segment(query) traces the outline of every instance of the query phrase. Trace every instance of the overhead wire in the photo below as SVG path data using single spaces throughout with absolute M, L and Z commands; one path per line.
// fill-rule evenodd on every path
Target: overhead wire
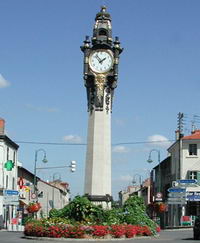
M 40 144 L 44 145 L 48 145 L 65 146 L 85 146 L 88 144 L 86 143 L 64 143 L 48 142 L 42 142 L 26 141 L 13 141 L 18 144 L 18 143 L 25 144 L 34 144 L 39 145 L 37 144 L 42 145 Z M 134 145 L 141 144 L 145 144 L 162 143 L 173 142 L 176 140 L 167 140 L 163 141 L 157 140 L 159 141 L 141 141 L 131 142 L 127 142 L 113 143 L 112 146 L 125 145 Z

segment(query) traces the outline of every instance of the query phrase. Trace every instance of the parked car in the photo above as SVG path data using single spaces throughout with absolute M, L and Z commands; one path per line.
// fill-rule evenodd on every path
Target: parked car
M 194 240 L 196 240 L 200 239 L 200 216 L 197 216 L 195 220 L 193 230 L 193 234 Z

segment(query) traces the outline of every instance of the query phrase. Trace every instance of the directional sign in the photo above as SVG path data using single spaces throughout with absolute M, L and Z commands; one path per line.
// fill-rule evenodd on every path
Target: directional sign
M 183 179 L 176 181 L 181 184 L 188 184 L 197 183 L 197 180 L 195 179 Z
M 187 195 L 186 200 L 191 201 L 200 201 L 200 192 L 187 192 Z
M 18 195 L 15 195 L 11 196 L 5 196 L 4 195 L 3 200 L 9 202 L 14 201 L 18 201 L 19 200 L 19 196 Z
M 171 204 L 170 205 L 172 204 L 174 205 L 181 204 L 186 204 L 186 201 L 168 201 L 167 204 Z
M 5 190 L 4 193 L 4 195 L 18 195 L 20 193 L 18 191 L 14 190 Z
M 185 199 L 183 198 L 168 198 L 168 201 L 185 201 Z
M 168 193 L 168 198 L 186 198 L 186 193 L 173 192 L 169 192 L 171 193 Z
M 187 190 L 184 188 L 176 187 L 172 187 L 168 189 L 168 192 L 177 192 L 182 193 L 180 192 L 184 192 Z
M 9 194 L 8 195 L 4 195 L 3 200 L 3 204 L 6 205 L 19 205 L 19 195 L 15 195 Z
M 200 201 L 200 196 L 198 195 L 188 195 L 187 198 L 188 201 Z

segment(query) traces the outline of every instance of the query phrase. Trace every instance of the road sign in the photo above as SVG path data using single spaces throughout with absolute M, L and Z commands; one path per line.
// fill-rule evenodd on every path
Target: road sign
M 177 181 L 178 183 L 183 184 L 188 184 L 197 183 L 197 180 L 195 179 L 181 179 Z
M 19 200 L 19 196 L 18 195 L 15 195 L 11 196 L 5 196 L 3 197 L 4 201 L 18 201 Z
M 175 192 L 172 192 L 168 193 L 168 198 L 186 198 L 186 193 Z
M 15 190 L 5 190 L 4 193 L 4 195 L 19 195 L 19 192 Z
M 36 199 L 36 193 L 32 193 L 31 196 L 32 199 Z
M 168 192 L 176 192 L 181 193 L 186 192 L 186 189 L 185 188 L 175 187 L 170 187 L 172 188 L 168 188 Z
M 186 204 L 186 201 L 168 201 L 167 204 L 172 205 L 182 204 Z
M 19 196 L 17 195 L 5 195 L 3 198 L 3 204 L 6 205 L 18 205 L 19 203 Z
M 187 192 L 187 195 L 186 200 L 191 201 L 200 201 L 200 192 Z
M 155 201 L 162 201 L 162 194 L 163 193 L 159 192 L 156 194 Z
M 185 201 L 187 199 L 183 198 L 177 198 L 179 197 L 175 198 L 168 198 L 168 201 Z

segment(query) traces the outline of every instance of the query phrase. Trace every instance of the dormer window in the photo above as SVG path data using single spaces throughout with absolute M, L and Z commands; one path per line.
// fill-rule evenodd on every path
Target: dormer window
M 189 144 L 189 155 L 192 156 L 197 156 L 197 144 Z

